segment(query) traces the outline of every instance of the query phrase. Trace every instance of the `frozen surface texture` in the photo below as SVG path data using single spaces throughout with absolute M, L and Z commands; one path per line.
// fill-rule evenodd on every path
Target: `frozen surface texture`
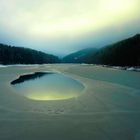
M 43 65 L 25 66 L 21 67 L 19 66 L 1 67 L 0 70 L 0 140 L 69 140 L 140 140 L 140 73 L 136 72 L 119 70 L 111 68 L 107 68 L 99 66 L 87 65 L 65 65 L 61 64 L 59 65 Z M 35 72 L 38 71 L 45 71 L 60 72 L 82 83 L 85 87 L 82 95 L 75 98 L 65 100 L 49 101 L 38 101 L 32 100 L 20 95 L 10 84 L 10 82 L 16 79 L 21 75 Z

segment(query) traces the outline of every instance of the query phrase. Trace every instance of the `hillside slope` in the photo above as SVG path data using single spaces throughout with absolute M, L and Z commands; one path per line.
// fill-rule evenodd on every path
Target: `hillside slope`
M 96 53 L 97 51 L 97 49 L 95 48 L 86 48 L 88 49 L 84 49 L 76 52 L 68 55 L 63 58 L 62 62 L 67 63 L 82 63 L 87 62 L 88 58 L 89 60 L 90 55 L 92 55 Z
M 17 47 L 9 46 L 4 44 L 0 44 L 0 64 L 36 64 L 51 63 L 55 63 L 59 62 L 59 61 L 58 57 L 38 51 L 31 49 L 21 47 Z
M 83 63 L 100 64 L 108 65 L 121 66 L 140 66 L 140 34 L 138 34 L 132 37 L 121 41 L 113 44 L 109 45 L 97 50 L 97 49 L 92 48 L 85 50 L 87 49 L 81 50 L 79 51 L 64 57 L 63 60 L 63 62 L 70 63 Z

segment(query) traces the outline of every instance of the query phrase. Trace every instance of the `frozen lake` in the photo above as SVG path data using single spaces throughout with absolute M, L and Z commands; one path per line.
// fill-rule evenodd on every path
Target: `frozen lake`
M 27 66 L 19 66 L 1 67 L 0 70 L 0 140 L 38 140 L 42 139 L 55 140 L 111 140 L 109 139 L 118 140 L 140 140 L 140 72 L 128 71 L 106 67 L 90 65 L 66 64 L 53 64 L 55 65 L 47 64 L 49 65 Z M 70 89 L 74 90 L 70 93 Z M 49 90 L 52 95 L 50 97 Z M 67 88 L 63 88 L 64 85 Z M 54 93 L 51 93 L 52 89 Z M 42 91 L 45 90 L 45 93 Z
M 30 99 L 37 100 L 54 100 L 67 99 L 79 96 L 84 88 L 84 86 L 79 82 L 69 77 L 62 74 L 49 72 L 35 72 L 35 73 L 27 75 L 20 76 L 20 77 L 12 82 L 11 83 L 14 88 L 20 92 L 18 93 Z

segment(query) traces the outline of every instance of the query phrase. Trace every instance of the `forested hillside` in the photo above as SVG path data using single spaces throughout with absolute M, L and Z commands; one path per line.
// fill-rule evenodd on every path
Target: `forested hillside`
M 36 64 L 53 63 L 58 63 L 59 61 L 58 57 L 38 51 L 31 49 L 21 47 L 17 47 L 9 46 L 4 44 L 0 44 L 0 64 Z
M 122 66 L 140 66 L 140 35 L 138 34 L 132 37 L 110 45 L 104 47 L 95 52 L 93 49 L 93 53 L 91 49 L 90 54 L 89 54 L 84 57 L 84 59 L 76 56 L 76 55 L 73 57 L 78 58 L 78 60 L 70 59 L 72 58 L 68 56 L 72 56 L 72 54 L 65 57 L 64 58 L 65 62 L 78 63 L 84 63 L 101 64 L 107 65 Z M 77 54 L 78 54 L 79 57 L 79 53 L 74 53 Z M 85 50 L 81 51 L 82 52 Z
M 76 52 L 68 55 L 63 58 L 62 61 L 62 62 L 67 63 L 82 63 L 87 62 L 91 55 L 95 54 L 96 53 L 98 49 L 94 48 L 86 48 L 88 49 L 84 49 Z

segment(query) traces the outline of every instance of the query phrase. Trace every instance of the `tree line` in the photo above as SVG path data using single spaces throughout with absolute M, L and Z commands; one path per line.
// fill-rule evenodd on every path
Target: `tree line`
M 4 65 L 11 64 L 38 64 L 55 63 L 59 63 L 60 61 L 58 57 L 53 55 L 47 54 L 43 52 L 34 50 L 32 49 L 21 47 L 16 47 L 3 44 L 0 44 L 0 64 L 6 64 Z
M 98 64 L 108 65 L 117 66 L 140 66 L 140 35 L 138 34 L 132 37 L 110 45 L 104 47 L 95 51 L 96 50 L 91 50 L 90 54 L 85 52 L 84 59 L 82 58 L 84 57 L 79 57 L 79 52 L 82 52 L 83 54 L 84 49 L 83 51 L 79 51 L 73 54 L 71 54 L 63 58 L 63 61 L 66 63 L 81 63 Z M 76 57 L 76 61 L 75 59 Z

